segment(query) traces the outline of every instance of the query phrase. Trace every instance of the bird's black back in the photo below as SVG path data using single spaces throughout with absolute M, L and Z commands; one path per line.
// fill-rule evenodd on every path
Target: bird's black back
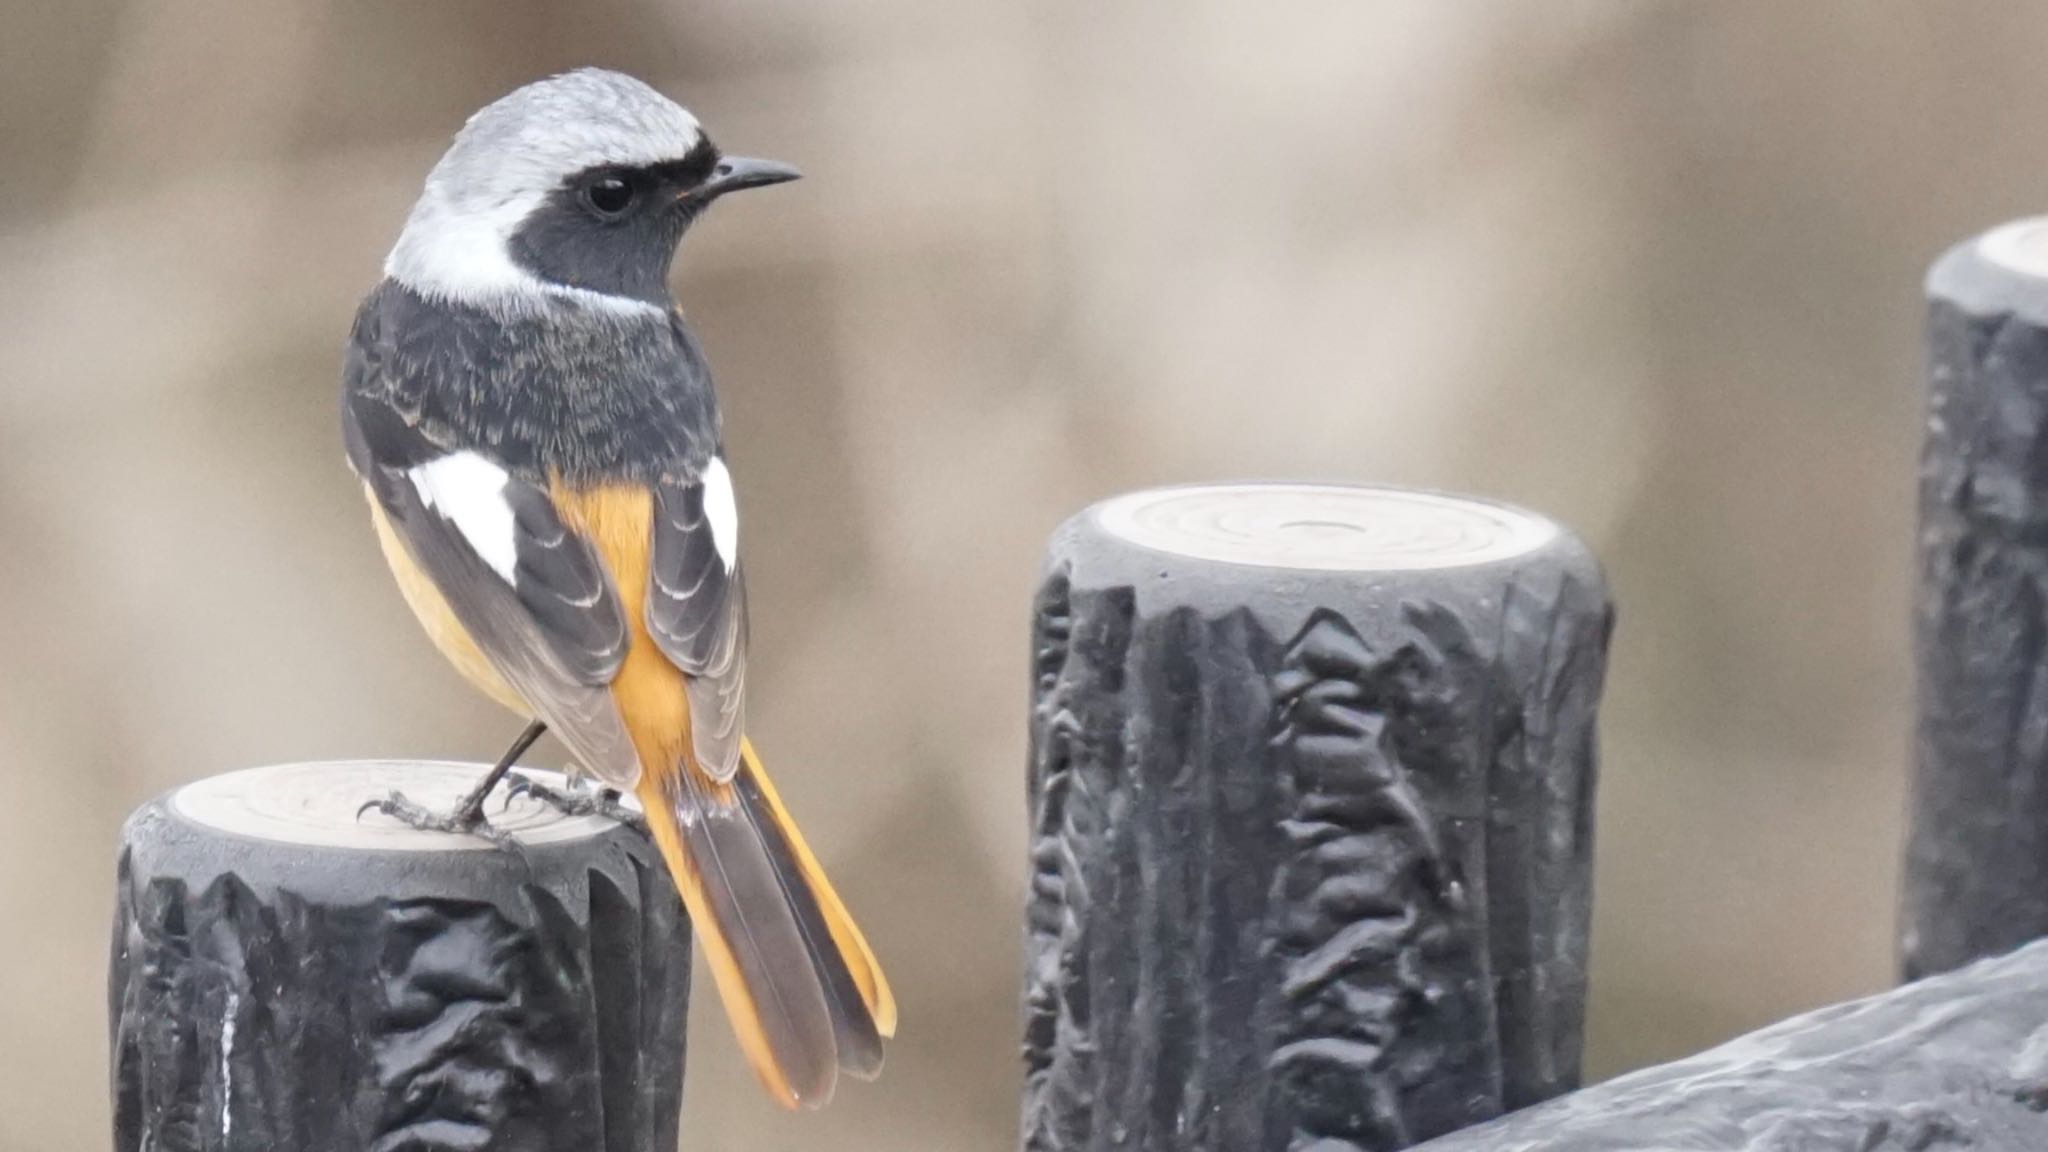
M 617 313 L 562 296 L 506 317 L 471 305 L 429 299 L 388 278 L 367 296 L 356 315 L 344 371 L 344 401 L 367 431 L 400 423 L 413 433 L 413 446 L 379 445 L 409 455 L 476 449 L 527 481 L 545 484 L 553 475 L 574 486 L 692 476 L 720 449 L 720 419 L 707 364 L 679 313 Z M 409 464 L 378 451 L 385 466 Z

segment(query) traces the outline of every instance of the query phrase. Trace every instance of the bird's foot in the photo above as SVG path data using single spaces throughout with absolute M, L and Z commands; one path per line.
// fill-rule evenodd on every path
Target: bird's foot
M 520 773 L 513 773 L 507 781 L 505 795 L 507 804 L 515 796 L 526 795 L 570 816 L 600 816 L 647 834 L 648 828 L 643 814 L 624 804 L 617 789 L 597 788 L 581 782 L 569 790 L 558 790 Z
M 448 813 L 438 813 L 414 802 L 397 791 L 393 791 L 383 798 L 366 802 L 357 812 L 357 820 L 373 809 L 416 830 L 475 836 L 489 841 L 502 848 L 518 849 L 517 842 L 510 833 L 489 823 L 479 808 L 465 804 Z

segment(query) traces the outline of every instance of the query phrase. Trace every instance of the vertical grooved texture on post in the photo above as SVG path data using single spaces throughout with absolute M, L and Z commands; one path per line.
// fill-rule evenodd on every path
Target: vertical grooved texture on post
M 110 994 L 116 1148 L 124 1152 L 454 1152 L 473 1149 L 667 1152 L 677 1142 L 689 960 L 688 928 L 675 892 L 642 836 L 628 828 L 519 850 L 405 851 L 324 848 L 239 836 L 196 824 L 159 798 L 130 818 L 121 855 Z
M 1902 907 L 1901 968 L 1909 978 L 1949 969 L 2048 935 L 2048 638 L 2048 303 L 2048 279 L 1995 257 L 2011 227 L 1954 248 L 1935 265 L 1928 282 L 1926 430 L 1920 470 L 1919 572 L 1914 617 L 1918 685 L 1914 777 Z
M 1355 1152 L 1400 1148 L 1576 1086 L 1588 927 L 1595 713 L 1612 617 L 1597 564 L 1567 533 L 1506 561 L 1399 572 L 1299 571 L 1194 558 L 1134 545 L 1082 513 L 1056 534 L 1035 607 L 1029 796 L 1033 832 L 1026 946 L 1024 1148 L 1029 1152 L 1190 1150 Z

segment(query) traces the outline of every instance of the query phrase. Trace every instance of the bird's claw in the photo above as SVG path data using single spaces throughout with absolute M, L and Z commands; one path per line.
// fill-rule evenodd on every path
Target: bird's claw
M 580 787 L 573 790 L 558 790 L 517 772 L 508 778 L 505 788 L 506 805 L 516 796 L 524 795 L 549 806 L 568 816 L 599 816 L 632 828 L 644 834 L 648 831 L 643 815 L 623 804 L 615 790 Z
M 502 848 L 518 849 L 518 843 L 510 833 L 491 824 L 480 811 L 470 812 L 437 813 L 410 800 L 398 791 L 392 791 L 382 798 L 368 801 L 359 808 L 355 816 L 358 821 L 372 809 L 417 830 L 480 837 Z

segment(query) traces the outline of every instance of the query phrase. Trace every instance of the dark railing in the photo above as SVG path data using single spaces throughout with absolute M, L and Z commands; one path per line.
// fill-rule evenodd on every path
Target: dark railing
M 1596 571 L 1567 535 L 1550 547 L 1458 564 L 1452 522 L 1412 524 L 1414 541 L 1438 541 L 1441 564 L 1375 545 L 1339 515 L 1257 512 L 1258 488 L 1221 490 L 1189 503 L 1153 493 L 1121 499 L 1076 519 L 1055 539 L 1040 599 L 1031 775 L 1036 831 L 1028 956 L 1024 1148 L 1100 1152 L 1380 1152 L 1446 1132 L 1429 1150 L 2048 1149 L 2048 942 L 2048 863 L 2048 219 L 1998 228 L 1947 253 L 1930 274 L 1927 430 L 1922 468 L 1917 611 L 1918 724 L 1900 951 L 1905 988 L 1793 1019 L 1699 1056 L 1574 1093 L 1583 993 L 1593 725 L 1608 616 Z M 1349 571 L 1332 561 L 1346 532 L 1356 536 Z
M 1917 744 L 1900 947 L 1905 987 L 1789 1020 L 1696 1057 L 1578 1091 L 1591 889 L 1596 715 L 1614 616 L 1597 563 L 1570 531 L 1518 508 L 1434 493 L 1302 484 L 1227 485 L 1134 492 L 1080 513 L 1055 535 L 1036 601 L 1030 734 L 1031 885 L 1024 951 L 1025 1152 L 1381 1152 L 1425 1142 L 1433 1150 L 2048 1149 L 2048 941 L 2048 857 L 2048 222 L 2018 222 L 1958 247 L 1930 275 L 1927 433 L 1921 475 Z M 207 780 L 144 806 L 125 828 L 110 993 L 116 1145 L 121 1152 L 509 1149 L 663 1152 L 677 1141 L 689 932 L 672 887 L 637 832 L 548 810 L 500 818 L 521 847 L 357 823 L 356 808 L 396 783 L 419 795 L 468 780 L 449 765 L 328 764 L 256 770 Z

